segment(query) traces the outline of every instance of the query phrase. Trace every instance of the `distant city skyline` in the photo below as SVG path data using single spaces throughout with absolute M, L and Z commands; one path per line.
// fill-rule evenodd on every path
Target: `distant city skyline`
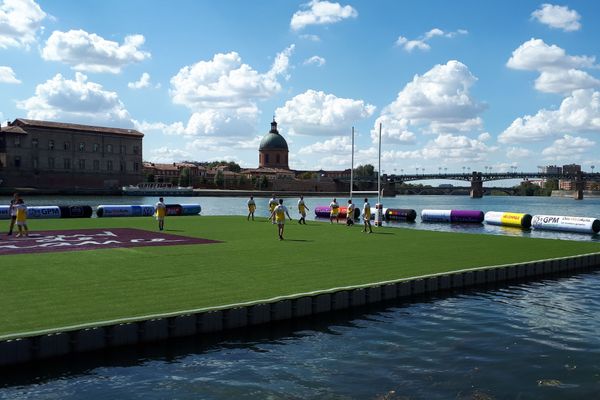
M 0 0 L 0 122 L 23 118 L 137 129 L 145 134 L 143 156 L 146 161 L 163 162 L 228 160 L 250 169 L 258 165 L 258 147 L 274 116 L 289 146 L 289 167 L 300 170 L 342 170 L 350 167 L 351 129 L 356 128 L 355 164 L 377 164 L 377 134 L 379 123 L 383 125 L 382 171 L 389 174 L 474 170 L 483 171 L 537 171 L 537 165 L 580 164 L 585 172 L 600 164 L 600 87 L 598 51 L 600 3 L 580 0 L 556 3 L 533 1 L 492 2 L 448 1 L 280 1 L 242 2 L 109 0 L 98 2 Z

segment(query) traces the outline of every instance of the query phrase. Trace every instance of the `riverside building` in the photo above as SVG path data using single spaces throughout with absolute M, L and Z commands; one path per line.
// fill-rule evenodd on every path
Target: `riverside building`
M 136 184 L 142 181 L 142 145 L 143 133 L 136 130 L 24 119 L 19 118 L 0 128 L 0 187 L 52 189 L 117 189 L 126 185 Z

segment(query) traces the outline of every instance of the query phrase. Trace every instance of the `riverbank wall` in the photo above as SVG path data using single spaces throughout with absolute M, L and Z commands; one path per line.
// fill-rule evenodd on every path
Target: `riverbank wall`
M 569 257 L 541 260 L 523 263 L 492 266 L 376 283 L 318 291 L 205 309 L 189 310 L 166 314 L 152 315 L 66 327 L 59 329 L 24 333 L 0 337 L 0 367 L 4 367 L 60 357 L 68 355 L 124 346 L 130 346 L 198 335 L 213 335 L 222 332 L 261 326 L 282 321 L 308 317 L 398 299 L 410 300 L 419 296 L 486 285 L 527 280 L 569 272 L 588 271 L 600 268 L 600 252 Z

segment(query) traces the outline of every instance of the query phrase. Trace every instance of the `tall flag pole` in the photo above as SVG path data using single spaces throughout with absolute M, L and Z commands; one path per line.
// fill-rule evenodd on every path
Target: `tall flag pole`
M 379 126 L 379 144 L 378 142 L 379 148 L 378 171 L 378 199 L 377 203 L 381 205 L 381 145 L 382 127 L 382 123 L 380 123 Z
M 351 140 L 352 153 L 351 162 L 351 166 L 350 195 L 350 199 L 352 199 L 353 191 L 353 185 L 354 157 L 354 127 L 352 127 Z

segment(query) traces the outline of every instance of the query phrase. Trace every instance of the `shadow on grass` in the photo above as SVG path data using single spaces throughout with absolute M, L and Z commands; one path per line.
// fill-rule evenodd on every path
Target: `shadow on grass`
M 291 242 L 314 242 L 314 240 L 300 239 L 284 239 L 284 241 Z

